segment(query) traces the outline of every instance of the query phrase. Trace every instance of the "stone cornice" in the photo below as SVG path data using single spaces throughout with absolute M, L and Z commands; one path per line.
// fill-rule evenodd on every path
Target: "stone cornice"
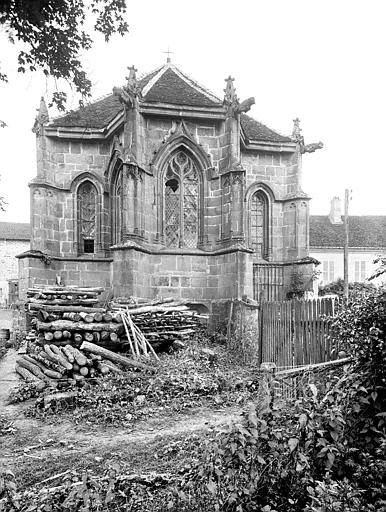
M 254 251 L 245 247 L 236 246 L 223 248 L 214 250 L 204 250 L 196 248 L 195 249 L 185 248 L 162 248 L 158 249 L 136 243 L 132 241 L 127 241 L 129 242 L 115 245 L 109 248 L 111 251 L 120 250 L 137 250 L 144 253 L 154 255 L 172 255 L 191 256 L 189 255 L 198 256 L 214 256 L 237 252 L 242 252 L 250 254 Z
M 51 260 L 59 261 L 78 262 L 107 262 L 109 263 L 113 261 L 113 258 L 109 257 L 105 257 L 94 255 L 95 256 L 75 255 L 61 256 L 42 253 L 41 251 L 28 250 L 14 257 L 19 259 L 28 258 L 42 259 L 43 257 L 47 257 Z

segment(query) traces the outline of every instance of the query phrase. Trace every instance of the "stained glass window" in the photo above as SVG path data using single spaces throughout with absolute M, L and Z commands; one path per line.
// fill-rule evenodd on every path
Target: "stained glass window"
M 80 252 L 85 253 L 94 253 L 96 236 L 96 215 L 97 191 L 94 185 L 90 181 L 85 181 L 79 186 L 78 193 L 78 218 L 79 244 Z
M 165 181 L 165 203 L 164 208 L 165 230 L 165 241 L 167 246 L 172 247 L 196 247 L 198 242 L 198 233 L 199 183 L 197 170 L 195 165 L 191 158 L 183 151 L 179 151 L 170 161 L 167 169 Z
M 250 220 L 250 237 L 251 245 L 257 257 L 261 259 L 266 259 L 268 255 L 268 204 L 266 196 L 261 192 L 257 191 L 251 198 Z
M 112 201 L 112 236 L 113 245 L 114 244 L 121 242 L 121 226 L 122 210 L 121 206 L 122 202 L 121 198 L 122 194 L 121 179 L 121 175 L 119 175 L 116 180 L 113 190 Z

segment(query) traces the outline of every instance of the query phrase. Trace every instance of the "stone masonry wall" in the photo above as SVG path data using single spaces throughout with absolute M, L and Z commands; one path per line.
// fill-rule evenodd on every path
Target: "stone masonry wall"
M 100 286 L 105 287 L 107 291 L 110 289 L 111 277 L 111 261 L 107 259 L 103 260 L 83 260 L 77 259 L 72 260 L 68 259 L 66 260 L 52 259 L 50 263 L 46 264 L 39 258 L 26 255 L 25 257 L 19 258 L 19 291 L 20 299 L 25 299 L 27 289 L 32 286 L 39 285 L 54 285 L 56 281 L 56 276 L 60 276 L 65 285 L 88 286 Z
M 113 290 L 115 296 L 130 295 L 151 299 L 159 297 L 174 297 L 190 299 L 195 302 L 209 304 L 214 300 L 236 298 L 245 293 L 252 298 L 252 265 L 251 254 L 241 251 L 234 251 L 222 254 L 213 255 L 199 254 L 150 254 L 134 249 L 115 249 L 114 253 L 113 272 Z
M 88 173 L 93 177 L 92 181 L 96 184 L 99 192 L 98 208 L 100 212 L 99 241 L 99 250 L 103 249 L 109 241 L 110 225 L 108 217 L 108 205 L 103 192 L 104 175 L 111 153 L 111 141 L 101 142 L 84 140 L 78 141 L 72 141 L 48 137 L 38 137 L 38 170 L 37 177 L 31 182 L 31 235 L 32 249 L 36 249 L 51 255 L 62 255 L 73 254 L 77 253 L 76 238 L 76 199 L 71 188 L 74 179 Z
M 8 287 L 8 279 L 18 279 L 18 260 L 15 256 L 29 249 L 30 245 L 29 241 L 7 240 L 0 240 L 0 305 L 6 304 L 8 297 L 9 288 Z

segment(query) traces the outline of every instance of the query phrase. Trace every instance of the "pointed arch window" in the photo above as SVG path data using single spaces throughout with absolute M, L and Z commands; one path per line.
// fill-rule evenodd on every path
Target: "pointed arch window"
M 188 154 L 183 151 L 179 151 L 170 160 L 166 171 L 164 187 L 164 234 L 166 247 L 196 247 L 198 243 L 199 233 L 199 183 L 198 172 L 195 164 Z
M 97 199 L 98 195 L 96 187 L 89 181 L 85 181 L 79 186 L 77 194 L 78 212 L 78 233 L 79 253 L 96 253 L 97 222 Z
M 268 259 L 268 201 L 266 194 L 261 191 L 257 191 L 252 196 L 250 210 L 250 243 L 258 259 Z

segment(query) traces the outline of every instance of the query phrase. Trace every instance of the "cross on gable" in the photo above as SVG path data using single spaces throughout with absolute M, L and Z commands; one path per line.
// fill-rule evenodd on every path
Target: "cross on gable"
M 169 47 L 168 50 L 163 52 L 163 53 L 167 54 L 167 63 L 170 63 L 171 62 L 170 55 L 171 54 L 175 53 L 171 51 L 170 51 Z

